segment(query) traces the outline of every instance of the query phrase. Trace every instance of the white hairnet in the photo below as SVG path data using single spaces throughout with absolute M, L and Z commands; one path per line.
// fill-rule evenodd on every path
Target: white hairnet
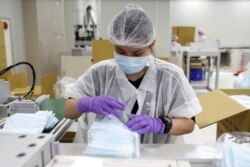
M 198 30 L 198 34 L 201 35 L 205 35 L 205 30 L 203 28 L 199 28 Z
M 125 46 L 135 48 L 141 48 L 146 47 L 153 43 L 155 36 L 155 31 L 152 23 L 148 16 L 143 9 L 143 8 L 138 5 L 130 4 L 124 8 L 119 14 L 114 17 L 110 25 L 108 34 L 109 34 L 110 41 L 115 45 Z
M 177 35 L 172 35 L 172 41 L 177 41 L 179 39 Z

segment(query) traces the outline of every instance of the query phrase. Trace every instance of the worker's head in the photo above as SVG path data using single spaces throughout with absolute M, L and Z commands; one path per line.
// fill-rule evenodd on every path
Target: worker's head
M 172 42 L 177 42 L 179 38 L 178 37 L 177 35 L 172 35 Z
M 86 8 L 87 11 L 91 11 L 92 10 L 92 6 L 90 5 L 89 4 Z
M 203 28 L 199 28 L 198 31 L 198 35 L 201 36 L 205 35 L 205 32 Z
M 140 57 L 149 55 L 152 52 L 155 41 L 155 31 L 152 23 L 148 16 L 142 8 L 138 5 L 135 5 L 131 4 L 127 6 L 119 13 L 119 14 L 115 16 L 110 25 L 109 30 L 109 36 L 110 40 L 115 46 L 116 53 L 127 56 L 131 56 Z

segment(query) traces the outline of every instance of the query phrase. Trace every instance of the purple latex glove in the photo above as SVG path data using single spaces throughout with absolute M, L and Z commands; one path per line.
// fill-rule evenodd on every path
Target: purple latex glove
M 97 114 L 100 115 L 106 116 L 111 114 L 119 118 L 120 117 L 116 109 L 123 110 L 124 110 L 125 106 L 123 103 L 116 100 L 109 96 L 101 95 L 103 96 L 89 97 L 84 97 L 79 99 L 77 103 L 77 107 L 78 111 L 82 113 L 87 112 L 89 111 Z
M 148 133 L 152 133 L 163 134 L 164 132 L 165 125 L 164 124 L 161 120 L 160 118 L 153 118 L 147 115 L 135 115 L 134 118 L 133 118 L 127 122 L 126 121 L 126 125 L 130 130 L 138 132 L 140 134 Z

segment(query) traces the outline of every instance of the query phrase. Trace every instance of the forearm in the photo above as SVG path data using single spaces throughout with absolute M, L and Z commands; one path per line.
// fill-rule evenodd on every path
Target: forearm
M 77 105 L 77 101 L 79 100 L 75 99 L 69 99 L 65 101 L 64 108 L 64 117 L 67 118 L 72 119 L 76 119 L 81 116 L 82 113 L 78 112 Z
M 185 134 L 190 133 L 193 131 L 195 123 L 194 122 L 192 119 L 185 118 L 179 117 L 177 117 L 172 119 L 172 127 L 169 133 L 169 134 L 174 135 L 181 135 Z

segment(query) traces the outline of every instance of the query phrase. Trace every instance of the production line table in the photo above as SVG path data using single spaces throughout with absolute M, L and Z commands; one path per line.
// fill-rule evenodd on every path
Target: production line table
M 23 164 L 27 164 L 27 167 L 30 167 L 35 164 L 39 167 L 45 166 L 48 162 L 49 158 L 51 160 L 47 167 L 52 167 L 54 166 L 48 166 L 58 161 L 59 163 L 58 159 L 63 158 L 67 160 L 78 157 L 81 161 L 82 157 L 88 157 L 83 153 L 86 147 L 86 144 L 74 143 L 58 143 L 60 142 L 53 143 L 51 136 L 58 141 L 62 137 L 66 130 L 70 125 L 72 121 L 67 119 L 63 118 L 63 112 L 64 99 L 46 99 L 40 106 L 40 110 L 53 110 L 60 121 L 55 128 L 48 133 L 49 136 L 42 139 L 44 140 L 39 139 L 39 133 L 38 138 L 34 135 L 25 135 L 24 134 L 25 138 L 21 138 L 22 135 L 10 134 L 8 138 L 5 134 L 1 134 L 6 138 L 2 138 L 4 145 L 0 146 L 4 150 L 8 150 L 12 154 L 7 154 L 3 153 L 2 158 L 4 159 L 3 164 L 10 164 L 9 159 L 13 159 L 11 163 L 14 164 L 18 162 L 20 167 L 22 163 Z M 136 158 L 139 160 L 167 160 L 175 162 L 188 162 L 191 167 L 216 167 L 216 161 L 212 154 L 206 152 L 207 148 L 203 146 L 187 144 L 141 144 L 141 153 L 140 158 Z M 18 157 L 21 152 L 27 154 L 21 159 Z M 29 147 L 35 144 L 36 142 L 37 146 L 35 147 Z M 48 138 L 48 142 L 43 141 Z M 120 160 L 130 160 L 125 158 Z M 19 142 L 24 143 L 20 146 Z M 13 143 L 14 138 L 17 141 Z M 113 160 L 110 156 L 108 159 Z M 46 155 L 46 159 L 44 159 L 44 155 Z M 19 145 L 18 149 L 15 148 Z M 36 159 L 32 158 L 36 156 Z M 94 157 L 97 158 L 102 158 L 100 157 Z
M 142 144 L 141 147 L 141 154 L 139 159 L 146 159 L 167 160 L 183 161 L 187 161 L 190 163 L 191 167 L 214 167 L 216 166 L 214 157 L 210 154 L 205 154 L 206 150 L 203 146 L 199 146 L 190 144 Z M 86 144 L 72 143 L 58 143 L 58 144 L 55 149 L 56 150 L 56 154 L 60 156 L 86 156 L 84 153 L 85 147 L 86 149 Z

